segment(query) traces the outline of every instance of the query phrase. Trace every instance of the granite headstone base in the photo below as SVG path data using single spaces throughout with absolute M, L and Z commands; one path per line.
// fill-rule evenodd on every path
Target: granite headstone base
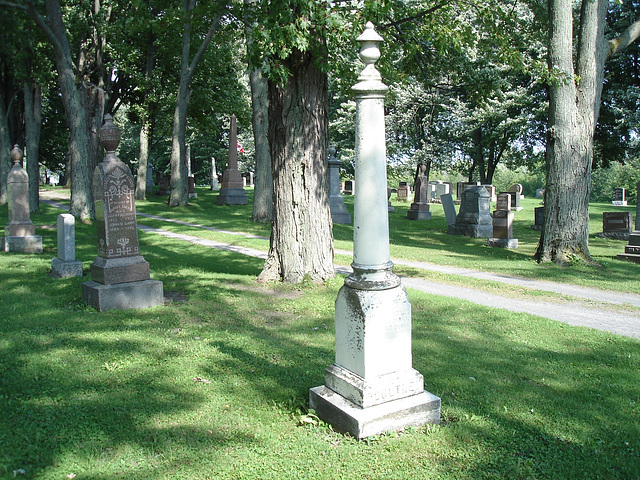
M 323 421 L 331 424 L 334 429 L 342 433 L 349 433 L 358 440 L 389 431 L 399 431 L 409 426 L 421 426 L 429 423 L 434 424 L 440 424 L 441 398 L 425 391 L 418 394 L 365 408 L 360 407 L 325 386 L 321 386 L 310 389 L 310 406 Z
M 148 280 L 150 277 L 150 270 L 149 263 L 140 255 L 129 257 L 112 258 L 96 257 L 90 268 L 91 275 L 91 279 L 96 282 L 105 285 L 110 285 Z
M 34 253 L 38 254 L 43 252 L 42 236 L 37 235 L 29 235 L 25 236 L 7 236 L 0 239 L 0 250 L 6 252 Z
M 70 261 L 65 261 L 55 257 L 52 261 L 52 275 L 59 278 L 66 278 L 78 276 L 82 276 L 83 272 L 83 267 L 82 262 L 76 260 Z
M 427 210 L 419 210 L 409 209 L 407 212 L 407 219 L 412 220 L 430 220 L 432 216 L 431 212 L 429 211 L 427 206 Z
M 488 246 L 493 247 L 506 248 L 513 249 L 518 248 L 518 239 L 510 238 L 512 239 L 498 238 L 488 238 Z
M 148 279 L 150 280 L 109 285 L 105 285 L 92 281 L 84 282 L 82 285 L 83 298 L 86 303 L 100 311 L 145 308 L 163 304 L 163 285 L 161 281 Z
M 216 202 L 217 205 L 244 205 L 248 204 L 248 198 L 243 188 L 224 188 L 224 187 L 220 189 Z
M 333 223 L 336 224 L 351 224 L 352 219 L 350 214 L 347 210 L 343 200 L 341 196 L 334 198 L 334 196 L 330 196 L 330 211 Z
M 463 224 L 456 224 L 454 225 L 449 225 L 447 234 L 452 235 L 459 235 L 472 237 L 477 238 L 493 238 L 493 225 Z
M 640 264 L 640 231 L 632 231 L 628 236 L 629 244 L 625 246 L 625 253 L 616 255 L 619 260 L 625 260 Z

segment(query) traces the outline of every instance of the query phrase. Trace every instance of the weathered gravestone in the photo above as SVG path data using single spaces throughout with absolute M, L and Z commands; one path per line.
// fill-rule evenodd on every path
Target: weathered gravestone
M 170 183 L 171 175 L 165 175 L 159 172 L 158 189 L 157 195 L 161 196 L 165 196 L 170 194 Z
M 395 212 L 395 208 L 396 207 L 392 206 L 390 199 L 391 195 L 391 189 L 389 188 L 387 188 L 387 192 L 388 208 L 388 212 L 390 213 Z
M 450 193 L 450 184 L 448 183 L 441 182 L 436 185 L 435 194 L 435 201 L 441 201 L 442 196 Z
M 0 243 L 0 250 L 7 252 L 38 253 L 43 253 L 42 236 L 35 235 L 35 226 L 30 218 L 29 191 L 29 180 L 27 172 L 22 167 L 23 152 L 16 144 L 11 151 L 11 158 L 14 163 L 7 176 L 7 184 L 9 216 L 9 221 L 5 228 L 5 234 Z
M 534 225 L 531 226 L 531 229 L 541 231 L 543 226 L 544 216 L 544 207 L 535 207 L 534 210 Z
M 211 157 L 211 190 L 213 191 L 218 189 L 219 187 L 218 175 L 217 173 L 215 159 L 214 157 Z
M 426 166 L 427 165 L 421 164 L 418 167 L 418 171 L 415 178 L 415 188 L 414 201 L 407 212 L 407 218 L 411 220 L 427 220 L 431 219 L 431 213 L 429 210 L 429 206 L 427 197 L 428 193 L 428 186 L 427 177 L 425 176 Z
M 147 165 L 146 174 L 146 190 L 150 192 L 154 185 L 154 168 L 152 164 L 148 163 Z
M 524 198 L 523 191 L 523 187 L 521 184 L 517 183 L 508 188 L 507 192 L 512 194 L 516 194 L 520 200 Z
M 478 186 L 482 185 L 481 184 L 480 182 L 458 182 L 456 186 L 456 196 L 459 202 L 460 201 L 462 200 L 462 195 L 465 190 Z
M 490 212 L 490 198 L 489 194 L 485 188 L 481 186 L 474 186 L 463 191 L 460 208 L 455 225 L 449 225 L 448 232 L 451 235 L 463 235 L 473 237 L 490 238 L 493 234 L 492 218 Z
M 524 209 L 520 206 L 520 203 L 521 195 L 517 193 L 517 190 L 516 186 L 519 185 L 521 184 L 517 184 L 516 185 L 509 188 L 512 189 L 516 190 L 516 191 L 512 191 L 510 190 L 506 192 L 501 192 L 501 194 L 508 194 L 510 195 L 510 199 L 511 205 L 510 210 L 515 211 L 520 211 Z
M 409 185 L 408 182 L 399 182 L 399 186 L 398 186 L 396 195 L 398 200 L 403 201 L 404 201 L 408 200 L 411 190 Z
M 636 213 L 635 230 L 628 234 L 628 245 L 625 246 L 625 253 L 616 255 L 618 259 L 631 261 L 640 264 L 640 181 L 637 184 L 636 209 Z
M 191 146 L 187 144 L 186 149 L 187 176 L 188 180 L 188 198 L 197 198 L 197 194 L 195 191 L 195 178 L 192 172 L 191 157 Z
M 329 167 L 329 174 L 330 210 L 333 223 L 340 224 L 351 224 L 351 216 L 347 209 L 340 191 L 340 174 L 339 174 L 341 162 L 335 156 L 336 151 L 335 147 L 330 146 L 328 163 Z
M 486 189 L 490 196 L 490 201 L 495 202 L 497 197 L 496 196 L 496 189 L 494 185 L 488 184 L 484 184 L 480 185 L 482 186 Z
M 627 240 L 633 229 L 632 212 L 603 212 L 603 231 L 595 235 L 602 238 L 609 238 L 623 240 Z
M 627 206 L 626 196 L 626 192 L 625 188 L 620 187 L 615 189 L 614 196 L 614 200 L 612 201 L 612 205 L 617 206 Z
M 163 291 L 162 282 L 150 279 L 150 270 L 149 265 L 140 253 L 137 231 L 133 178 L 129 169 L 114 153 L 120 141 L 120 132 L 109 114 L 104 116 L 105 122 L 100 131 L 100 140 L 107 153 L 104 160 L 95 169 L 93 176 L 93 191 L 95 204 L 98 247 L 98 254 L 90 268 L 91 280 L 82 284 L 83 300 L 100 311 L 116 309 L 143 308 L 163 304 Z
M 357 39 L 363 43 L 360 55 L 366 66 L 354 88 L 356 95 L 356 175 L 359 185 L 354 204 L 354 248 L 353 273 L 347 278 L 336 299 L 335 315 L 336 361 L 325 370 L 325 385 L 310 389 L 310 406 L 322 420 L 332 425 L 335 430 L 349 433 L 358 439 L 388 431 L 397 431 L 406 427 L 440 422 L 440 398 L 425 391 L 423 375 L 412 368 L 411 341 L 411 305 L 399 277 L 393 273 L 389 250 L 389 229 L 387 209 L 386 154 L 384 123 L 384 94 L 387 89 L 374 65 L 380 54 L 377 45 L 381 39 L 368 22 L 365 33 Z
M 453 198 L 452 194 L 448 193 L 441 196 L 441 200 L 445 214 L 447 225 L 455 225 L 457 215 Z
M 511 210 L 511 193 L 500 193 L 497 198 L 497 208 L 493 213 L 493 237 L 488 239 L 488 246 L 494 247 L 511 248 L 518 248 L 518 240 L 513 237 L 513 220 L 514 214 Z
M 344 182 L 344 186 L 343 191 L 345 195 L 354 195 L 355 193 L 355 180 L 347 180 Z
M 237 159 L 237 150 L 238 146 L 236 128 L 236 117 L 232 114 L 230 120 L 229 146 L 228 155 L 228 164 L 223 174 L 222 182 L 219 194 L 216 201 L 217 205 L 244 205 L 248 204 L 248 198 L 243 187 L 243 178 L 238 168 Z
M 57 220 L 57 250 L 58 254 L 57 258 L 52 259 L 52 275 L 56 277 L 63 278 L 78 276 L 82 276 L 82 262 L 75 259 L 75 219 L 73 215 L 69 214 L 59 214 Z

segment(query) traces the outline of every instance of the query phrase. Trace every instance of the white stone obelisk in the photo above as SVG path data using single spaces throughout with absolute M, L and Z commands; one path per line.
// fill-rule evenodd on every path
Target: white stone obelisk
M 365 66 L 353 88 L 356 100 L 356 157 L 355 176 L 358 183 L 354 206 L 354 250 L 353 273 L 347 277 L 336 301 L 336 362 L 325 370 L 325 386 L 312 388 L 310 392 L 310 406 L 322 420 L 333 425 L 336 430 L 349 433 L 359 439 L 388 431 L 397 431 L 406 427 L 440 422 L 440 398 L 424 390 L 423 376 L 412 368 L 411 341 L 411 305 L 398 276 L 393 273 L 389 250 L 388 206 L 387 199 L 384 97 L 388 87 L 383 84 L 375 63 L 381 55 L 377 44 L 383 40 L 375 31 L 370 21 L 358 40 L 361 44 L 360 57 Z

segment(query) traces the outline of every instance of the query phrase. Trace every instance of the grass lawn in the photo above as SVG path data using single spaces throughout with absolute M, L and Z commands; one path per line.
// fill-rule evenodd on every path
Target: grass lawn
M 88 278 L 54 279 L 47 275 L 56 252 L 55 223 L 59 211 L 42 204 L 42 212 L 32 218 L 44 240 L 44 255 L 0 254 L 0 478 L 51 479 L 479 479 L 640 479 L 640 341 L 597 331 L 411 291 L 414 367 L 424 375 L 426 389 L 442 397 L 442 424 L 357 441 L 336 433 L 306 410 L 309 388 L 323 384 L 323 369 L 333 362 L 334 303 L 342 278 L 323 286 L 259 286 L 254 282 L 263 261 L 140 232 L 143 255 L 151 264 L 152 277 L 163 281 L 165 290 L 185 300 L 145 310 L 98 312 L 82 303 L 80 284 Z M 503 272 L 565 280 L 603 287 L 616 282 L 600 272 L 605 269 L 627 281 L 639 268 L 610 258 L 626 243 L 592 239 L 593 252 L 604 269 L 539 267 L 527 258 L 527 243 L 537 234 L 525 230 L 534 221 L 531 211 L 518 212 L 516 230 L 524 245 L 516 252 L 487 249 L 481 240 L 445 236 L 442 209 L 435 205 L 433 223 L 403 221 L 408 204 L 399 204 L 391 218 L 393 256 Z M 268 227 L 249 223 L 250 207 L 216 207 L 205 191 L 201 189 L 192 206 L 168 211 L 157 198 L 139 204 L 138 210 L 230 230 L 268 236 Z M 95 256 L 95 227 L 76 225 L 77 255 L 86 268 Z M 269 242 L 140 219 L 151 225 L 219 238 L 266 249 Z M 350 226 L 336 226 L 337 247 L 349 249 Z M 596 210 L 610 206 L 595 206 L 593 234 L 598 231 Z M 6 224 L 6 207 L 0 210 L 0 224 Z

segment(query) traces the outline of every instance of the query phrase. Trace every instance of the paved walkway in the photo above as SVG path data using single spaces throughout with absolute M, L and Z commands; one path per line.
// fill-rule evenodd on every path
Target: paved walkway
M 508 276 L 461 268 L 436 265 L 427 263 L 392 259 L 395 264 L 460 276 L 504 283 L 532 290 L 552 292 L 566 296 L 575 297 L 571 300 L 550 298 L 530 299 L 519 299 L 487 292 L 482 290 L 408 277 L 403 277 L 402 282 L 406 287 L 432 294 L 461 299 L 491 308 L 497 308 L 519 313 L 527 313 L 578 326 L 584 326 L 635 338 L 640 338 L 640 308 L 640 295 L 600 290 L 572 285 Z M 268 253 L 254 249 L 217 241 L 204 239 L 191 235 L 173 232 L 138 223 L 138 228 L 144 231 L 200 245 L 264 259 Z M 211 227 L 138 212 L 138 217 L 155 219 L 232 235 L 269 240 L 265 237 L 223 230 Z M 351 272 L 351 267 L 336 265 L 336 273 L 347 275 Z M 62 209 L 69 209 L 66 205 L 50 200 L 40 201 Z M 351 255 L 350 251 L 336 250 L 336 254 Z

